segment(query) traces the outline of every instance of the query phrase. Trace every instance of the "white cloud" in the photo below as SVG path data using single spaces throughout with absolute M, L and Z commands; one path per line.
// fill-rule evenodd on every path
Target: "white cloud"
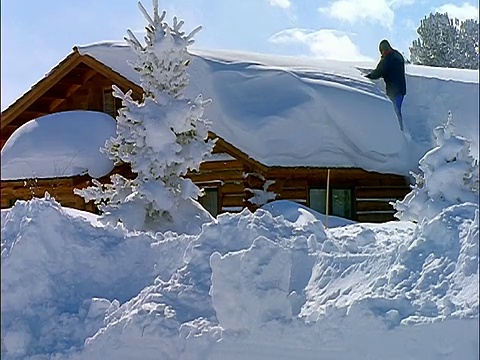
M 460 6 L 450 3 L 442 5 L 435 11 L 442 13 L 448 13 L 450 18 L 457 18 L 461 20 L 470 19 L 479 19 L 478 11 L 479 13 L 479 8 L 473 5 L 466 3 Z
M 271 6 L 278 7 L 279 7 L 283 9 L 288 9 L 291 7 L 291 3 L 290 0 L 268 0 Z
M 318 9 L 319 11 L 337 19 L 353 23 L 360 21 L 368 21 L 374 23 L 378 23 L 387 28 L 392 28 L 394 21 L 394 9 L 399 7 L 413 4 L 416 0 L 335 0 L 327 7 L 322 7 Z
M 419 23 L 417 23 L 413 20 L 409 18 L 402 20 L 403 27 L 404 26 L 405 31 L 411 31 L 416 32 L 417 28 L 419 27 Z
M 323 29 L 316 31 L 305 29 L 294 28 L 281 31 L 270 37 L 269 41 L 278 44 L 302 44 L 307 46 L 313 56 L 324 59 L 337 60 L 368 61 L 373 60 L 366 56 L 362 55 L 347 33 L 329 29 Z
M 414 4 L 416 0 L 391 0 L 387 3 L 393 8 L 397 8 L 402 6 L 406 6 Z

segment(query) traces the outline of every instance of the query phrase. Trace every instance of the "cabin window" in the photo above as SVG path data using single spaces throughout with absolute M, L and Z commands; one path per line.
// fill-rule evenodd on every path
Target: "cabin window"
M 340 216 L 348 219 L 352 219 L 352 193 L 351 189 L 333 189 L 331 196 L 331 211 L 332 215 L 336 216 Z
M 319 213 L 325 214 L 326 210 L 326 189 L 310 189 L 309 194 L 309 207 L 316 211 L 321 212 Z
M 205 192 L 204 196 L 203 196 L 199 198 L 199 202 L 212 216 L 216 217 L 218 214 L 218 188 L 204 188 L 204 192 Z
M 329 214 L 335 216 L 351 219 L 353 218 L 353 214 L 352 189 L 346 188 L 331 188 L 329 196 Z M 326 188 L 311 188 L 309 191 L 309 207 L 323 214 L 326 214 Z
M 113 92 L 112 88 L 108 88 L 103 90 L 103 112 L 108 114 L 113 117 L 116 118 L 118 109 L 122 106 L 121 104 L 121 100 L 113 96 Z

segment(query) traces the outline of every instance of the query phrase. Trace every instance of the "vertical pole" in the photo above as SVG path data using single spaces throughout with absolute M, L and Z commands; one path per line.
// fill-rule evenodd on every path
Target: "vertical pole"
M 325 216 L 326 214 L 325 223 L 325 228 L 328 228 L 328 224 L 329 206 L 329 196 L 330 188 L 329 190 L 330 184 L 329 186 L 330 178 L 330 169 L 328 169 L 327 172 L 327 178 L 326 197 L 326 209 Z

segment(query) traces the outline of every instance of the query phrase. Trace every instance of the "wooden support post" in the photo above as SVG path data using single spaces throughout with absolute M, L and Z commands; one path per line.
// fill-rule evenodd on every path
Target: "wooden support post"
M 329 191 L 330 173 L 330 169 L 328 169 L 327 172 L 327 178 L 326 197 L 326 209 L 325 216 L 326 214 L 325 221 L 325 228 L 328 228 L 328 224 L 329 206 Z

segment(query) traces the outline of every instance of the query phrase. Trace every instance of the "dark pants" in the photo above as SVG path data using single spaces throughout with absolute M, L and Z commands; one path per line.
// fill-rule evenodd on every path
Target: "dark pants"
M 402 105 L 404 97 L 404 95 L 391 95 L 393 96 L 389 96 L 389 97 L 392 102 L 394 106 L 395 111 L 399 122 L 400 128 L 403 132 L 403 122 L 401 110 Z

